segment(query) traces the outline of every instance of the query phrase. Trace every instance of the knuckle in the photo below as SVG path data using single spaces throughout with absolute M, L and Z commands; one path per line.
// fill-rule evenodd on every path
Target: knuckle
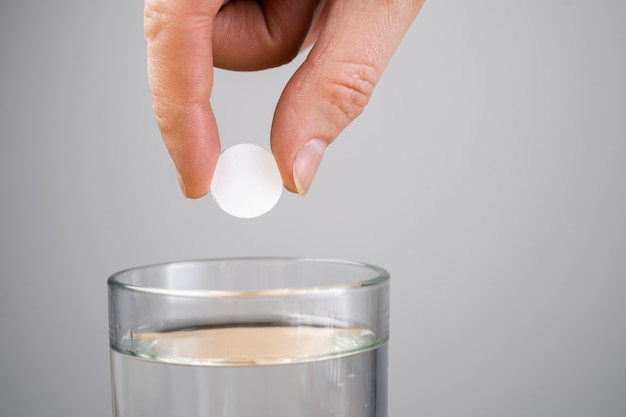
M 162 100 L 155 100 L 153 107 L 155 118 L 160 131 L 164 136 L 168 136 L 176 132 L 176 130 L 182 123 L 181 116 L 182 118 L 182 109 L 178 106 L 170 102 L 169 103 Z
M 164 97 L 157 97 L 153 96 L 153 109 L 157 125 L 162 134 L 166 136 L 175 136 L 183 132 L 181 132 L 187 124 L 186 120 L 191 112 L 188 107 Z
M 157 125 L 162 135 L 168 144 L 168 148 L 173 145 L 168 141 L 176 141 L 176 138 L 185 137 L 196 137 L 202 132 L 198 130 L 198 121 L 203 118 L 203 114 L 207 111 L 206 106 L 209 104 L 202 102 L 198 102 L 184 103 L 161 96 L 153 96 L 153 110 Z
M 162 1 L 156 0 L 146 0 L 144 6 L 144 30 L 145 36 L 148 40 L 154 38 L 166 23 L 170 14 L 170 13 L 166 8 Z
M 352 121 L 361 114 L 367 105 L 372 94 L 378 77 L 378 72 L 376 68 L 370 64 L 362 63 L 351 63 L 342 63 L 343 67 L 338 71 L 333 71 L 331 76 L 335 77 L 330 81 L 328 95 L 331 105 L 338 110 L 341 118 L 348 122 Z
M 197 25 L 201 26 L 206 24 L 209 13 L 207 9 L 202 6 L 201 2 L 191 1 L 186 3 L 182 2 L 167 0 L 145 0 L 144 5 L 144 31 L 145 35 L 148 40 L 155 38 L 163 30 L 167 31 L 176 28 L 181 31 L 184 27 Z

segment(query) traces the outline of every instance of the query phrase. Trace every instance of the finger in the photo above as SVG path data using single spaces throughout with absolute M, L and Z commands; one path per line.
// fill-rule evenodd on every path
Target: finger
M 297 54 L 302 46 L 310 27 L 318 0 L 243 0 L 231 2 L 224 7 L 216 17 L 214 23 L 213 57 L 215 66 L 222 68 L 234 70 L 259 70 L 278 66 L 291 61 Z
M 331 143 L 349 123 L 361 114 L 368 102 L 379 79 L 406 31 L 418 13 L 424 0 L 335 0 L 329 1 L 325 25 L 307 58 L 288 83 L 277 105 L 271 132 L 272 148 L 287 189 L 304 195 L 310 187 L 327 144 Z
M 213 19 L 222 4 L 223 0 L 145 0 L 144 28 L 147 47 L 149 81 L 157 123 L 167 148 L 175 164 L 184 194 L 192 199 L 207 194 L 220 149 L 217 127 L 209 102 L 213 81 L 212 37 Z

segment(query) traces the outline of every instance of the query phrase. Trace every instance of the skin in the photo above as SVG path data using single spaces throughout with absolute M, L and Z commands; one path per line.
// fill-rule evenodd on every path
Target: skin
M 166 146 L 175 164 L 183 193 L 190 198 L 201 197 L 208 192 L 220 149 L 217 125 L 210 103 L 214 67 L 240 71 L 261 70 L 289 63 L 302 49 L 312 46 L 309 55 L 284 88 L 275 111 L 271 132 L 271 146 L 286 189 L 305 195 L 316 172 L 325 144 L 331 144 L 346 126 L 361 114 L 367 104 L 380 77 L 407 30 L 419 12 L 424 0 L 233 0 L 145 0 L 145 18 L 144 25 L 147 48 L 149 81 L 157 123 Z M 298 152 L 313 140 L 316 146 L 306 148 L 319 150 L 314 158 L 306 158 L 311 152 Z M 298 164 L 294 165 L 298 155 L 302 155 Z

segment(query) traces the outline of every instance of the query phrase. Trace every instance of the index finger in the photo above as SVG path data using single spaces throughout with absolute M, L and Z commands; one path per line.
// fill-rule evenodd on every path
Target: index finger
M 208 192 L 220 149 L 217 126 L 209 101 L 213 84 L 213 67 L 212 44 L 213 21 L 224 0 L 145 0 L 144 17 L 144 29 L 147 48 L 148 76 L 156 119 L 164 141 L 176 167 L 184 194 L 191 198 L 200 197 Z

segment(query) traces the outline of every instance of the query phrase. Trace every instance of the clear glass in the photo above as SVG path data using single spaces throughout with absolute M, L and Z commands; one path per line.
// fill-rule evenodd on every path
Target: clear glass
M 389 336 L 389 274 L 382 268 L 366 264 L 337 260 L 302 258 L 231 258 L 181 262 L 134 268 L 114 274 L 108 279 L 109 301 L 109 330 L 111 353 L 113 415 L 118 417 L 387 417 L 387 344 Z

